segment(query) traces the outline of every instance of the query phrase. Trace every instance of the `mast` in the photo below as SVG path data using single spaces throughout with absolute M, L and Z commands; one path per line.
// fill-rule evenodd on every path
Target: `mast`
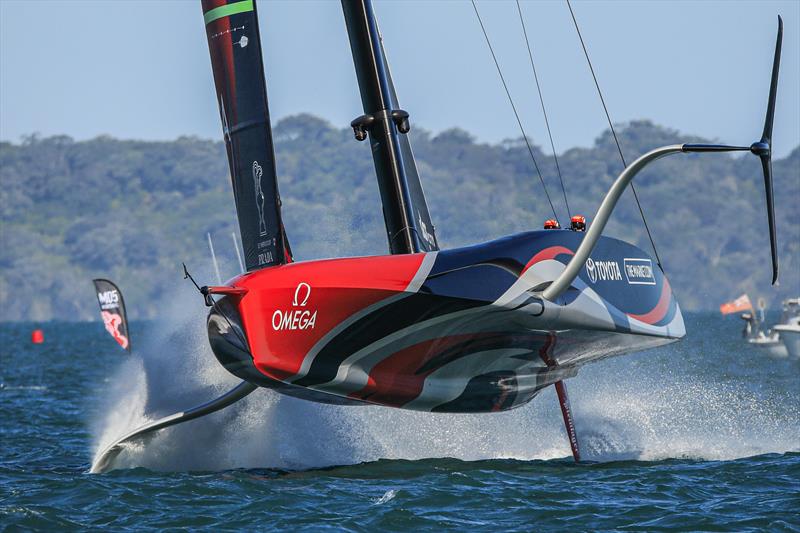
M 369 137 L 379 187 L 390 250 L 391 254 L 403 254 L 438 250 L 438 244 L 407 134 L 410 128 L 408 113 L 400 108 L 373 11 L 371 0 L 341 0 L 363 105 L 364 114 L 351 122 L 357 140 L 362 141 Z

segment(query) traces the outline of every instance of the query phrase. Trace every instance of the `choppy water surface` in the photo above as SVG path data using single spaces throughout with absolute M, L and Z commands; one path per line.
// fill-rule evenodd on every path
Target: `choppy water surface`
M 46 343 L 30 345 L 31 324 L 0 324 L 0 529 L 184 527 L 199 528 L 347 528 L 356 530 L 425 528 L 482 529 L 800 530 L 800 362 L 746 346 L 740 339 L 738 321 L 709 314 L 687 315 L 688 339 L 666 347 L 585 367 L 568 383 L 585 464 L 573 465 L 554 393 L 546 390 L 529 405 L 508 413 L 478 415 L 422 414 L 375 407 L 353 408 L 314 405 L 260 390 L 226 411 L 162 432 L 147 445 L 125 450 L 118 470 L 99 476 L 87 472 L 97 450 L 140 423 L 205 401 L 236 383 L 216 362 L 206 344 L 200 308 L 197 315 L 169 324 L 133 323 L 134 356 L 124 356 L 99 324 L 43 323 Z

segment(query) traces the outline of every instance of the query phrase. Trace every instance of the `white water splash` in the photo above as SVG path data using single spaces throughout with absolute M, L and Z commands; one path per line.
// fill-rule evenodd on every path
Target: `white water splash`
M 390 489 L 385 492 L 380 498 L 374 501 L 374 505 L 380 505 L 388 502 L 395 498 L 397 493 L 394 489 Z
M 218 470 L 236 468 L 304 469 L 377 460 L 451 457 L 466 460 L 512 458 L 525 460 L 567 457 L 570 452 L 555 394 L 550 388 L 526 406 L 510 412 L 486 414 L 432 414 L 377 407 L 345 407 L 314 404 L 261 389 L 227 409 L 195 421 L 161 431 L 145 445 L 132 446 L 120 455 L 116 467 L 141 466 L 156 470 Z M 780 453 L 800 449 L 800 412 L 796 396 L 785 401 L 765 400 L 738 382 L 708 381 L 662 371 L 653 376 L 654 365 L 629 371 L 616 360 L 592 365 L 568 382 L 574 414 L 584 459 L 593 460 L 691 458 L 726 460 L 766 453 Z M 204 308 L 197 309 L 195 293 L 186 305 L 176 307 L 198 311 L 166 328 L 183 334 L 163 333 L 120 367 L 105 398 L 99 400 L 110 407 L 103 419 L 97 422 L 95 453 L 121 435 L 153 419 L 203 403 L 239 383 L 220 366 L 209 349 L 205 332 Z
M 616 383 L 610 382 L 598 387 L 587 388 L 575 401 L 579 406 L 576 415 L 585 429 L 578 437 L 584 441 L 590 459 L 605 460 L 621 458 L 653 461 L 671 458 L 691 458 L 711 460 L 728 460 L 767 453 L 782 453 L 800 449 L 800 413 L 796 396 L 782 398 L 764 397 L 749 390 L 741 383 L 702 380 L 683 376 L 670 380 L 668 376 L 637 376 L 635 381 Z

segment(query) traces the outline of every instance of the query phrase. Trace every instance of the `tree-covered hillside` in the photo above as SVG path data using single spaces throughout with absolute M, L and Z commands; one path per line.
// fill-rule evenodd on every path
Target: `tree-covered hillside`
M 237 230 L 223 143 L 184 137 L 171 142 L 126 141 L 103 137 L 78 143 L 67 137 L 29 138 L 20 144 L 0 143 L 0 320 L 93 319 L 97 313 L 90 279 L 105 276 L 120 283 L 133 317 L 152 319 L 175 285 L 183 283 L 180 264 L 184 260 L 204 282 L 213 282 L 205 234 L 211 233 L 226 276 L 238 272 L 230 233 Z M 769 254 L 762 178 L 756 157 L 717 155 L 679 155 L 659 161 L 637 179 L 637 187 L 667 274 L 684 309 L 710 308 L 745 291 L 766 297 L 773 304 L 800 291 L 800 153 L 797 147 L 788 158 L 774 161 L 782 278 L 779 288 L 769 288 Z M 276 151 L 286 225 L 296 259 L 384 253 L 387 248 L 378 193 L 368 144 L 354 142 L 350 128 L 338 129 L 315 117 L 302 115 L 285 119 L 275 126 Z M 410 134 L 439 239 L 444 247 L 459 246 L 541 226 L 552 215 L 521 138 L 494 145 L 477 143 L 466 131 L 450 130 L 433 137 L 417 127 Z M 559 155 L 572 211 L 590 218 L 621 165 L 610 132 L 604 133 L 591 148 L 574 148 Z M 642 120 L 620 129 L 622 146 L 629 160 L 656 146 L 679 141 L 700 141 Z M 627 191 L 606 232 L 651 250 L 631 193 Z M 563 224 L 567 217 L 551 157 L 534 148 Z

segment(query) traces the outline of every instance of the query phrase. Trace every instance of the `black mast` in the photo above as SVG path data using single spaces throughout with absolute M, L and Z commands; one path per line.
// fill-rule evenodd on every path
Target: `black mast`
M 364 110 L 364 114 L 351 123 L 357 140 L 364 140 L 369 136 L 381 197 L 390 250 L 393 255 L 438 250 L 438 244 L 407 135 L 409 128 L 408 113 L 400 109 L 374 15 L 371 0 L 341 0 L 346 23 Z

